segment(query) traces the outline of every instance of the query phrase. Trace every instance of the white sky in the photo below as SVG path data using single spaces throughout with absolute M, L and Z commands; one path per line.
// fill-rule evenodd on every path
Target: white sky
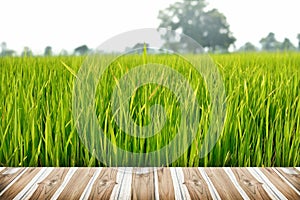
M 113 36 L 132 29 L 145 28 L 157 28 L 159 24 L 158 15 L 158 11 L 165 8 L 171 3 L 177 2 L 174 0 L 120 0 L 116 1 L 110 0 L 34 0 L 2 0 L 0 4 L 0 42 L 6 41 L 8 48 L 16 50 L 20 54 L 24 46 L 28 46 L 36 53 L 43 53 L 46 46 L 50 45 L 57 54 L 64 48 L 70 52 L 79 45 L 86 44 L 91 48 L 95 48 L 107 39 Z M 216 8 L 225 15 L 233 33 L 237 39 L 236 46 L 239 47 L 246 42 L 250 41 L 256 45 L 259 45 L 259 40 L 270 32 L 274 32 L 278 40 L 282 40 L 287 36 L 296 46 L 297 42 L 296 36 L 300 31 L 300 0 L 207 0 L 210 8 Z

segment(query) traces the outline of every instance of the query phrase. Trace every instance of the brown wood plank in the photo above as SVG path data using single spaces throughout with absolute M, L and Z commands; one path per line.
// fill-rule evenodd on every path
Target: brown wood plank
M 96 168 L 78 168 L 66 186 L 62 192 L 59 196 L 58 199 L 79 199 L 88 183 L 91 178 L 96 170 Z
M 153 171 L 144 171 L 143 172 L 143 168 L 141 168 L 139 169 L 134 169 L 133 171 L 132 180 L 131 195 L 131 199 L 135 200 L 140 199 L 155 199 L 154 182 L 154 175 Z M 140 171 L 141 170 L 142 170 L 142 172 Z
M 24 168 L 13 168 L 9 167 L 11 168 L 7 168 L 2 171 L 1 170 L 0 177 L 0 193 L 21 173 L 26 169 Z
M 175 199 L 175 194 L 172 179 L 171 175 L 170 170 L 169 168 L 161 168 L 157 170 L 158 181 L 158 185 L 159 199 L 164 200 L 171 199 Z
M 231 168 L 231 169 L 235 176 L 239 184 L 246 193 L 250 199 L 254 199 L 252 200 L 259 199 L 271 199 L 267 193 L 263 188 L 261 183 L 254 178 L 246 168 Z
M 183 169 L 184 177 L 184 183 L 188 189 L 191 199 L 212 199 L 212 197 L 211 195 L 207 184 L 201 175 L 198 169 L 196 168 L 181 168 Z
M 280 168 L 276 168 L 276 170 L 288 180 L 299 192 L 300 190 L 300 175 L 299 171 L 295 170 L 297 169 L 291 168 L 283 168 L 285 169 Z
M 54 168 L 52 172 L 41 182 L 40 182 L 38 187 L 31 197 L 29 198 L 32 199 L 51 199 L 51 198 L 59 187 L 60 187 L 65 177 L 68 172 L 69 168 Z
M 269 168 L 260 168 L 260 169 L 272 183 L 287 199 L 300 199 L 300 196 L 284 181 L 273 169 Z
M 118 171 L 117 169 L 109 168 L 103 168 L 100 173 L 93 186 L 91 192 L 89 196 L 89 199 L 101 199 L 106 200 L 110 199 L 113 189 L 117 183 L 116 180 L 117 173 Z
M 3 199 L 12 199 L 30 182 L 41 169 L 42 168 L 28 168 L 26 172 L 23 174 L 22 175 L 18 181 L 17 181 L 6 191 L 3 194 L 0 198 Z M 25 171 L 25 168 L 24 169 Z
M 226 173 L 222 168 L 205 168 L 204 170 L 212 182 L 217 191 L 221 198 L 222 199 L 243 199 L 241 195 L 230 179 Z

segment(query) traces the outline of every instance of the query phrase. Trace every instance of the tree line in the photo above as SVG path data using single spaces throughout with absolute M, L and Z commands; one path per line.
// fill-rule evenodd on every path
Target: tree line
M 158 28 L 167 28 L 186 35 L 190 37 L 201 45 L 207 52 L 228 52 L 229 47 L 234 45 L 236 39 L 231 31 L 226 19 L 225 15 L 221 13 L 216 9 L 207 10 L 207 4 L 206 0 L 184 0 L 175 3 L 164 9 L 159 11 L 158 18 L 160 21 Z M 298 42 L 297 48 L 287 37 L 281 42 L 276 40 L 275 33 L 271 32 L 260 40 L 261 47 L 257 47 L 250 42 L 245 43 L 244 45 L 235 51 L 243 51 L 247 52 L 260 51 L 300 51 L 300 32 L 297 36 Z M 163 37 L 165 43 L 162 48 L 172 50 L 176 52 L 177 50 L 189 52 L 190 51 L 188 42 L 183 40 L 176 41 L 173 34 L 172 36 L 169 31 Z M 82 45 L 74 49 L 72 55 L 83 55 L 88 53 L 91 51 L 86 45 Z M 7 48 L 5 41 L 1 45 L 1 56 L 11 56 L 16 55 L 16 52 Z M 33 54 L 29 47 L 24 47 L 21 56 L 32 56 Z M 46 46 L 44 52 L 44 56 L 49 56 L 53 55 L 52 46 Z M 59 55 L 66 55 L 69 53 L 64 50 Z
M 87 54 L 92 50 L 90 49 L 89 49 L 87 45 L 82 45 L 74 49 L 73 53 L 70 54 L 65 50 L 64 49 L 58 54 L 63 56 L 72 55 L 83 55 Z M 17 55 L 16 51 L 13 50 L 8 48 L 6 42 L 2 42 L 1 45 L 1 51 L 0 56 L 15 56 Z M 34 55 L 32 51 L 29 47 L 28 48 L 27 46 L 23 48 L 23 50 L 20 55 L 23 57 L 33 56 Z M 44 50 L 43 56 L 50 56 L 54 55 L 53 51 L 51 46 L 46 46 Z
M 216 9 L 207 10 L 207 2 L 204 0 L 183 0 L 183 1 L 172 4 L 166 9 L 159 11 L 158 17 L 161 21 L 159 27 L 167 28 L 173 30 L 179 31 L 179 33 L 183 33 L 196 41 L 204 48 L 211 52 L 228 52 L 229 47 L 235 43 L 236 39 L 230 29 L 225 16 Z M 281 42 L 277 41 L 273 32 L 271 32 L 260 40 L 261 48 L 255 46 L 250 42 L 246 43 L 236 51 L 293 51 L 300 50 L 300 32 L 297 36 L 298 41 L 298 47 L 294 46 L 290 39 L 286 38 Z M 172 50 L 181 49 L 189 46 L 183 41 L 177 41 L 175 42 L 171 35 L 166 35 L 166 40 L 165 47 Z
M 285 39 L 281 42 L 277 40 L 274 33 L 272 32 L 270 32 L 266 37 L 262 38 L 259 42 L 261 44 L 261 48 L 259 48 L 254 45 L 250 42 L 245 43 L 242 47 L 240 47 L 238 51 L 252 52 L 261 50 L 262 51 L 300 51 L 300 34 L 297 34 L 298 44 L 298 46 L 296 46 L 291 42 L 289 38 L 283 38 Z

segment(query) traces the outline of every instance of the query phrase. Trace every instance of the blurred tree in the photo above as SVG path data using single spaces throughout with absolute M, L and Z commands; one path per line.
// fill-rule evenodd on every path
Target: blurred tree
M 52 47 L 51 46 L 47 46 L 45 49 L 44 54 L 44 56 L 52 56 Z
M 280 49 L 283 51 L 291 51 L 296 50 L 296 48 L 291 42 L 288 38 L 285 38 L 283 42 L 280 46 Z
M 298 49 L 300 52 L 300 32 L 297 36 L 298 42 Z
M 230 45 L 236 41 L 229 29 L 229 25 L 226 20 L 226 17 L 216 9 L 208 10 L 210 11 L 204 12 L 207 4 L 204 0 L 183 0 L 183 2 L 177 2 L 171 5 L 164 10 L 159 11 L 158 17 L 161 21 L 159 28 L 166 28 L 179 31 L 185 34 L 193 39 L 199 43 L 202 47 L 206 48 L 206 47 L 213 51 L 220 49 L 227 51 Z M 181 48 L 188 45 L 183 41 L 176 41 L 169 35 L 165 36 L 166 43 L 165 47 L 174 50 Z
M 88 49 L 87 45 L 83 45 L 81 46 L 80 46 L 74 49 L 74 54 L 77 55 L 84 55 L 88 53 L 89 51 L 89 47 Z
M 22 53 L 21 54 L 22 57 L 26 57 L 33 56 L 33 54 L 30 48 L 26 46 L 25 46 Z
M 8 49 L 3 53 L 3 56 L 15 56 L 16 54 L 16 52 L 14 50 Z
M 124 49 L 128 52 L 133 53 L 143 53 L 145 47 L 147 52 L 149 50 L 149 46 L 151 46 L 147 43 L 137 43 L 132 47 L 126 47 L 126 49 Z
M 252 52 L 257 51 L 257 48 L 255 47 L 256 46 L 251 43 L 251 42 L 247 42 L 238 50 L 241 51 L 248 52 Z
M 267 51 L 274 51 L 279 49 L 280 47 L 280 43 L 276 40 L 275 35 L 274 33 L 270 32 L 266 37 L 261 39 L 260 42 L 262 46 L 262 50 Z
M 2 42 L 1 45 L 1 55 L 4 56 L 7 49 L 7 45 L 6 42 Z
M 1 45 L 1 51 L 0 56 L 13 56 L 17 53 L 13 50 L 11 50 L 7 48 L 7 46 L 6 42 L 2 42 Z
M 61 56 L 67 56 L 68 55 L 68 51 L 64 49 L 62 49 L 59 54 Z

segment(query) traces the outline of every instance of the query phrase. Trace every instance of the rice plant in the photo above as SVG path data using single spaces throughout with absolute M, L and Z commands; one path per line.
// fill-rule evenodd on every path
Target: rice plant
M 116 124 L 111 102 L 111 96 L 120 79 L 129 71 L 136 66 L 154 62 L 166 65 L 179 72 L 188 81 L 195 92 L 200 109 L 199 114 L 200 120 L 195 139 L 185 153 L 174 162 L 167 162 L 167 166 L 300 166 L 300 53 L 255 53 L 253 54 L 237 54 L 215 55 L 211 56 L 221 74 L 224 81 L 226 92 L 226 118 L 224 126 L 218 141 L 210 153 L 203 158 L 199 158 L 199 152 L 202 147 L 202 139 L 206 136 L 209 126 L 213 126 L 214 122 L 210 120 L 210 112 L 211 100 L 204 80 L 193 68 L 188 62 L 175 55 L 130 55 L 121 57 L 111 64 L 98 83 L 94 101 L 95 111 L 99 125 L 111 143 L 127 151 L 139 153 L 149 153 L 162 148 L 166 145 L 176 136 L 181 120 L 179 99 L 168 88 L 152 83 L 146 84 L 136 90 L 128 101 L 130 116 L 136 125 L 141 127 L 146 126 L 151 122 L 150 114 L 152 105 L 163 105 L 166 115 L 166 122 L 161 130 L 154 136 L 147 138 L 140 138 L 127 134 Z M 32 57 L 16 58 L 0 57 L 0 166 L 100 166 L 104 165 L 97 158 L 97 152 L 89 151 L 79 137 L 76 127 L 76 120 L 72 115 L 72 94 L 77 72 L 84 61 L 85 57 Z M 107 144 L 101 141 L 94 140 L 95 144 L 102 145 L 100 149 L 105 150 Z M 200 55 L 190 55 L 196 57 Z

